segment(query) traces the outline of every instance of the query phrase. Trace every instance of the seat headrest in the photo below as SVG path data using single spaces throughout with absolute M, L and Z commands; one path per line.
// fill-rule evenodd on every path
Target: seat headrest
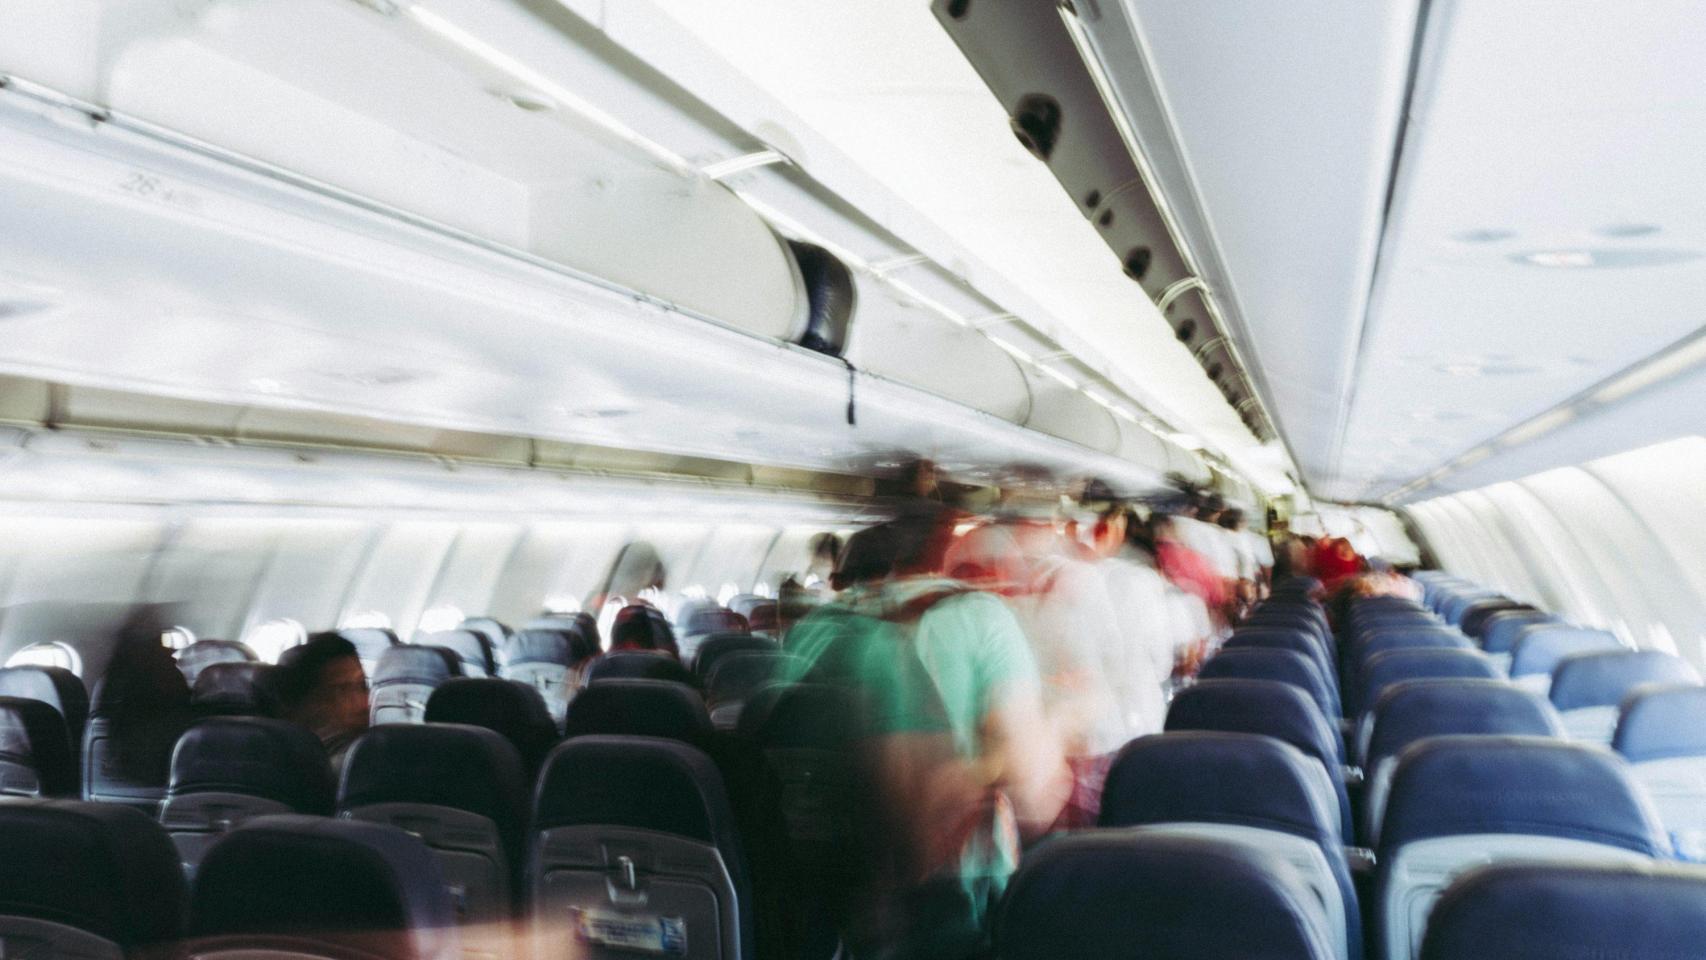
M 699 749 L 676 741 L 642 736 L 587 736 L 564 742 L 550 754 L 535 789 L 532 830 L 536 832 L 562 827 L 599 825 L 654 831 L 712 844 L 739 860 L 740 846 L 723 778 L 715 764 Z
M 506 738 L 517 749 L 526 770 L 535 771 L 558 739 L 557 728 L 539 692 L 525 683 L 495 678 L 451 678 L 436 688 L 427 700 L 425 722 L 464 724 L 486 728 Z
M 1555 667 L 1549 695 L 1555 707 L 1560 710 L 1619 705 L 1636 687 L 1652 685 L 1700 684 L 1700 677 L 1693 667 L 1675 655 L 1655 650 L 1621 650 L 1567 656 Z
M 369 662 L 377 661 L 387 649 L 401 642 L 394 632 L 386 628 L 366 627 L 368 628 L 345 628 L 336 631 L 337 635 L 341 636 L 356 648 L 359 659 Z
M 1528 625 L 1521 630 L 1512 650 L 1512 659 L 1509 671 L 1511 677 L 1537 674 L 1550 675 L 1562 659 L 1575 654 L 1625 649 L 1614 635 L 1606 631 L 1563 624 L 1541 622 Z
M 705 748 L 714 737 L 714 729 L 702 698 L 691 688 L 676 682 L 645 679 L 610 679 L 593 682 L 570 702 L 565 721 L 565 733 L 568 738 L 596 734 L 668 738 Z
M 1540 697 L 1498 679 L 1428 678 L 1402 681 L 1389 686 L 1372 708 L 1375 718 L 1367 755 L 1371 765 L 1381 758 L 1397 756 L 1409 744 L 1428 737 L 1452 735 L 1514 735 L 1562 738 L 1566 733 L 1555 711 Z
M 666 617 L 660 610 L 647 604 L 635 603 L 622 608 L 615 617 L 611 631 L 611 649 L 667 650 L 673 653 L 678 650 L 673 631 Z
M 346 759 L 339 787 L 337 807 L 341 810 L 386 803 L 401 803 L 440 806 L 477 814 L 494 822 L 505 835 L 512 853 L 519 850 L 519 833 L 525 818 L 528 782 L 517 749 L 501 735 L 483 727 L 454 724 L 387 724 L 370 729 L 353 744 Z
M 174 658 L 191 683 L 202 668 L 215 663 L 242 662 L 255 661 L 259 659 L 251 648 L 240 642 L 217 639 L 197 640 L 175 654 Z
M 745 634 L 748 629 L 748 623 L 745 617 L 731 610 L 714 606 L 700 606 L 685 612 L 681 619 L 680 635 L 693 637 L 706 636 L 719 633 Z
M 493 656 L 484 637 L 475 631 L 464 629 L 453 629 L 417 635 L 413 643 L 425 646 L 433 646 L 449 650 L 458 658 L 459 664 L 471 666 L 487 676 L 495 671 L 496 667 Z
M 235 793 L 274 800 L 302 813 L 330 815 L 334 806 L 335 786 L 327 754 L 319 738 L 303 727 L 281 720 L 257 717 L 217 717 L 198 722 L 180 737 L 173 751 L 167 799 L 188 794 L 211 792 Z
M 1503 676 L 1492 658 L 1475 650 L 1452 647 L 1411 647 L 1386 650 L 1369 657 L 1360 668 L 1357 683 L 1364 708 L 1370 708 L 1377 703 L 1384 691 L 1396 683 L 1427 678 L 1497 679 Z
M 1501 597 L 1478 600 L 1468 605 L 1463 611 L 1460 625 L 1463 632 L 1473 637 L 1480 637 L 1489 618 L 1500 612 L 1510 610 L 1533 610 L 1533 605 Z
M 778 684 L 765 688 L 752 697 L 740 715 L 737 732 L 742 739 L 768 749 L 783 748 L 843 750 L 858 733 L 850 719 L 859 715 L 860 709 L 852 692 L 842 687 L 824 684 Z
M 65 722 L 58 710 L 41 701 L 12 697 L 0 697 L 0 761 L 9 767 L 15 765 L 28 768 L 33 774 L 20 770 L 6 770 L 0 784 L 7 792 L 24 791 L 49 796 L 71 796 L 78 792 L 78 771 Z
M 1422 648 L 1441 648 L 1474 649 L 1472 641 L 1455 629 L 1432 625 L 1381 625 L 1371 629 L 1363 634 L 1356 648 L 1358 658 L 1364 661 L 1373 656 L 1392 650 Z
M 506 666 L 543 663 L 572 667 L 588 657 L 599 654 L 598 645 L 583 634 L 555 628 L 532 628 L 521 631 L 507 641 L 504 656 Z
M 41 701 L 55 708 L 64 719 L 72 738 L 76 741 L 86 724 L 90 707 L 89 695 L 80 678 L 65 668 L 41 666 L 14 666 L 0 669 L 0 697 L 11 697 Z
M 461 622 L 459 629 L 475 632 L 485 638 L 490 649 L 495 651 L 503 649 L 512 632 L 505 624 L 491 617 L 468 617 Z
M 1274 680 L 1291 684 L 1307 691 L 1313 700 L 1325 710 L 1331 699 L 1331 694 L 1316 664 L 1306 655 L 1288 649 L 1254 647 L 1225 649 L 1205 663 L 1199 673 L 1200 679 L 1251 679 Z
M 404 683 L 435 686 L 452 677 L 461 675 L 460 661 L 454 652 L 441 647 L 410 644 L 387 647 L 381 655 L 373 672 L 371 683 L 374 687 L 387 684 Z
M 1696 684 L 1638 691 L 1624 703 L 1613 741 L 1613 748 L 1628 760 L 1635 763 L 1679 757 L 1706 756 L 1706 688 Z
M 1490 957 L 1564 958 L 1571 957 L 1683 958 L 1698 955 L 1706 941 L 1706 870 L 1669 864 L 1612 865 L 1511 863 L 1484 867 L 1460 878 L 1448 888 L 1431 912 L 1421 952 L 1422 960 L 1479 960 Z
M 169 942 L 180 936 L 186 892 L 180 857 L 158 822 L 130 806 L 69 800 L 11 800 L 0 803 L 0 915 L 31 917 L 82 929 L 127 948 Z
M 1623 761 L 1608 751 L 1549 738 L 1527 737 L 1446 736 L 1417 741 L 1400 754 L 1381 833 L 1382 862 L 1398 847 L 1417 840 L 1453 835 L 1512 833 L 1584 840 L 1660 857 L 1669 850 L 1664 833 L 1646 799 L 1629 778 Z
M 1172 822 L 1204 822 L 1243 825 L 1282 832 L 1326 843 L 1338 844 L 1339 813 L 1332 795 L 1324 791 L 1319 764 L 1288 744 L 1264 735 L 1207 731 L 1181 731 L 1137 738 L 1118 751 L 1105 784 L 1098 827 L 1123 827 Z
M 1496 611 L 1484 620 L 1479 638 L 1482 649 L 1489 653 L 1510 653 L 1523 628 L 1535 623 L 1560 622 L 1554 615 L 1539 610 L 1515 608 Z
M 1297 748 L 1332 769 L 1338 764 L 1338 752 L 1332 743 L 1336 734 L 1307 695 L 1291 685 L 1271 680 L 1220 679 L 1202 681 L 1179 692 L 1170 705 L 1163 728 L 1169 732 L 1177 730 L 1214 730 L 1243 733 L 1257 733 L 1275 737 Z
M 792 660 L 787 654 L 751 651 L 731 653 L 717 659 L 706 680 L 707 700 L 720 703 L 749 698 L 763 687 L 780 677 Z
M 740 632 L 714 633 L 705 638 L 698 648 L 693 662 L 695 671 L 701 677 L 707 677 L 720 658 L 742 652 L 780 652 L 781 645 L 772 638 Z
M 1221 840 L 1109 830 L 1057 836 L 1028 853 L 1006 892 L 994 924 L 995 954 L 1005 960 L 1058 960 L 1062 958 L 1117 957 L 1325 960 L 1334 954 L 1320 903 L 1287 864 L 1258 849 Z
M 369 954 L 396 960 L 448 960 L 458 955 L 455 913 L 436 858 L 425 844 L 396 827 L 358 821 L 291 815 L 257 817 L 226 833 L 210 847 L 199 867 L 191 903 L 189 933 L 191 937 L 284 938 L 356 945 Z
M 280 712 L 277 697 L 271 685 L 270 675 L 276 668 L 257 662 L 220 662 L 207 665 L 199 674 L 192 689 L 192 702 L 200 713 L 212 714 L 275 716 Z
M 592 662 L 586 673 L 588 683 L 613 679 L 648 679 L 696 685 L 697 679 L 674 657 L 666 653 L 636 650 L 615 650 Z

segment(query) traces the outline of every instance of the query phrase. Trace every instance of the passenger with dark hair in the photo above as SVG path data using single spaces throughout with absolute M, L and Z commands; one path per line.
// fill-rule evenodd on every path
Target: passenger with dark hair
M 319 736 L 336 768 L 340 769 L 345 754 L 354 741 L 369 727 L 369 703 L 368 680 L 354 645 L 335 632 L 314 633 L 305 644 L 286 650 L 272 676 L 273 689 L 284 717 L 307 728 Z
M 624 650 L 637 650 L 662 653 L 679 658 L 679 650 L 672 628 L 663 613 L 649 604 L 637 603 L 626 606 L 617 613 L 611 632 L 611 651 Z
M 113 756 L 120 776 L 127 781 L 164 786 L 168 777 L 171 756 L 178 736 L 193 722 L 189 689 L 170 652 L 161 643 L 162 630 L 169 622 L 158 607 L 146 606 L 132 611 L 117 633 L 114 652 L 92 698 L 92 707 L 110 721 Z

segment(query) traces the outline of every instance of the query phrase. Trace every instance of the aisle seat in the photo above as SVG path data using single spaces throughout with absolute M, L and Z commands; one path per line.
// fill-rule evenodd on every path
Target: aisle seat
M 258 658 L 252 649 L 240 642 L 217 639 L 197 640 L 174 654 L 174 659 L 187 684 L 193 687 L 202 670 L 215 663 L 233 663 L 258 662 Z
M 685 684 L 660 680 L 623 678 L 596 681 L 590 684 L 570 705 L 565 724 L 565 738 L 593 735 L 647 736 L 677 740 L 705 749 L 709 748 L 716 735 L 703 699 Z
M 280 708 L 275 691 L 271 684 L 271 675 L 276 668 L 263 663 L 245 661 L 214 663 L 203 668 L 192 686 L 191 707 L 197 716 L 279 716 Z
M 617 650 L 593 660 L 584 671 L 587 685 L 605 680 L 618 679 L 643 679 L 673 682 L 696 688 L 698 679 L 672 655 L 661 651 Z
M 1373 656 L 1360 667 L 1354 701 L 1358 710 L 1355 756 L 1359 764 L 1365 761 L 1372 728 L 1371 711 L 1386 690 L 1395 684 L 1411 680 L 1452 678 L 1465 679 L 1504 679 L 1496 664 L 1487 656 L 1471 649 L 1418 647 L 1391 650 Z
M 454 652 L 441 647 L 409 644 L 392 646 L 384 650 L 371 674 L 370 715 L 372 724 L 424 722 L 426 703 L 434 689 L 447 680 L 460 675 L 462 665 Z
M 465 724 L 485 728 L 503 736 L 516 750 L 524 768 L 526 780 L 530 783 L 547 755 L 560 739 L 559 730 L 537 690 L 520 681 L 497 678 L 451 678 L 436 688 L 428 699 L 425 716 L 426 723 Z
M 1200 680 L 1223 679 L 1248 679 L 1273 680 L 1291 684 L 1306 692 L 1325 716 L 1330 719 L 1340 715 L 1337 693 L 1321 674 L 1316 664 L 1304 655 L 1291 650 L 1257 647 L 1224 649 L 1204 663 L 1198 675 Z

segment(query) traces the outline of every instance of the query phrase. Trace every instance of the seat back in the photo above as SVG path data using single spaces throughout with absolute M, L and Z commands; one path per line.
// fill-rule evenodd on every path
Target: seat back
M 65 722 L 58 711 L 42 701 L 12 697 L 0 697 L 0 795 L 70 797 L 78 793 L 78 770 L 70 745 Z
M 1386 689 L 1397 683 L 1428 678 L 1501 679 L 1503 675 L 1491 658 L 1475 650 L 1453 647 L 1415 647 L 1389 650 L 1370 657 L 1358 670 L 1352 704 L 1358 719 L 1356 756 L 1365 760 L 1371 725 L 1370 712 Z
M 637 650 L 617 650 L 593 660 L 586 669 L 585 676 L 588 684 L 611 679 L 645 679 L 674 682 L 697 687 L 697 679 L 673 656 L 669 654 Z
M 1303 691 L 1275 680 L 1204 680 L 1180 692 L 1170 705 L 1164 727 L 1167 732 L 1179 730 L 1214 730 L 1267 735 L 1288 743 L 1321 764 L 1332 785 L 1339 808 L 1341 835 L 1348 839 L 1354 835 L 1349 802 L 1341 769 L 1339 736 Z
M 1368 631 L 1357 640 L 1352 651 L 1352 660 L 1359 668 L 1375 656 L 1394 650 L 1418 648 L 1452 648 L 1470 650 L 1474 649 L 1473 641 L 1453 628 L 1434 625 L 1419 625 L 1397 626 L 1383 625 Z
M 1608 751 L 1548 738 L 1518 737 L 1446 736 L 1418 741 L 1399 756 L 1380 838 L 1379 913 L 1386 959 L 1416 957 L 1432 904 L 1455 877 L 1474 866 L 1505 861 L 1637 862 L 1668 853 L 1668 844 L 1651 806 L 1630 778 L 1625 763 Z
M 466 618 L 459 624 L 457 629 L 473 632 L 482 637 L 493 659 L 494 673 L 502 667 L 502 655 L 513 632 L 507 625 L 492 617 L 477 616 Z
M 186 870 L 193 875 L 209 846 L 222 834 L 256 816 L 292 812 L 330 816 L 334 806 L 335 786 L 330 764 L 319 738 L 304 728 L 282 720 L 253 717 L 219 717 L 201 721 L 182 734 L 173 753 L 170 780 L 160 810 L 160 820 L 177 847 Z
M 1339 833 L 1336 800 L 1318 765 L 1284 742 L 1254 734 L 1184 731 L 1138 738 L 1124 747 L 1114 760 L 1105 783 L 1098 825 L 1105 828 L 1168 825 L 1174 830 L 1260 847 L 1291 864 L 1319 898 L 1333 934 L 1334 956 L 1355 958 L 1362 955 L 1360 908 Z
M 702 641 L 710 636 L 723 633 L 746 634 L 749 624 L 744 616 L 731 610 L 708 603 L 683 612 L 678 633 L 683 640 L 689 637 Z
M 373 724 L 423 722 L 427 700 L 435 688 L 445 681 L 460 674 L 460 662 L 452 651 L 439 647 L 412 644 L 391 646 L 383 651 L 371 676 L 370 716 Z
M 1420 953 L 1424 960 L 1481 960 L 1492 957 L 1578 957 L 1677 958 L 1697 955 L 1706 941 L 1706 870 L 1670 865 L 1505 864 L 1491 866 L 1469 873 L 1449 887 L 1437 904 Z
M 574 666 L 599 652 L 596 644 L 588 640 L 584 634 L 558 629 L 537 628 L 523 630 L 508 641 L 504 653 L 504 677 L 527 684 L 538 691 L 555 722 L 560 726 L 572 695 L 570 672 Z
M 1687 662 L 1674 655 L 1654 650 L 1619 650 L 1567 656 L 1553 670 L 1549 694 L 1552 703 L 1560 712 L 1571 737 L 1588 742 L 1610 744 L 1618 720 L 1620 704 L 1637 688 L 1650 685 L 1669 686 L 1700 683 L 1700 676 Z
M 1290 684 L 1304 691 L 1317 705 L 1325 717 L 1336 717 L 1339 713 L 1337 697 L 1313 661 L 1306 656 L 1291 650 L 1256 647 L 1225 649 L 1205 663 L 1198 674 L 1201 679 L 1250 679 L 1273 680 Z
M 192 888 L 185 955 L 206 960 L 254 960 L 259 957 L 322 958 L 329 960 L 458 960 L 460 952 L 454 912 L 434 855 L 421 841 L 394 827 L 352 820 L 290 815 L 258 817 L 230 832 L 210 849 Z
M 1323 678 L 1332 678 L 1336 676 L 1335 656 L 1319 638 L 1302 629 L 1287 627 L 1257 626 L 1238 627 L 1222 649 L 1237 649 L 1247 647 L 1258 647 L 1290 650 L 1308 657 L 1316 665 Z
M 528 796 L 521 760 L 514 747 L 500 735 L 483 727 L 431 723 L 419 725 L 389 725 L 368 730 L 351 748 L 339 785 L 338 810 L 345 817 L 393 825 L 416 836 L 434 851 L 461 924 L 481 926 L 464 937 L 466 949 L 496 955 L 506 953 L 500 932 L 516 907 Z
M 1490 615 L 1483 624 L 1478 640 L 1483 650 L 1489 654 L 1509 656 L 1523 628 L 1536 623 L 1561 622 L 1556 616 L 1539 610 L 1518 608 L 1499 610 Z
M 994 923 L 995 956 L 1003 960 L 1059 960 L 1063 958 L 1150 957 L 1171 960 L 1326 960 L 1334 956 L 1330 927 L 1313 894 L 1287 863 L 1260 850 L 1222 839 L 1146 834 L 1140 831 L 1110 830 L 1058 836 L 1029 852 L 1010 884 Z
M 643 679 L 610 679 L 593 682 L 571 703 L 565 723 L 565 737 L 570 738 L 594 734 L 654 737 L 677 740 L 708 750 L 714 738 L 714 730 L 702 698 L 688 686 L 670 681 Z
M 1630 763 L 1632 775 L 1647 791 L 1680 857 L 1706 862 L 1706 686 L 1690 685 L 1639 690 L 1626 699 L 1611 745 Z
M 374 675 L 377 665 L 385 651 L 401 642 L 394 632 L 386 628 L 361 627 L 339 629 L 336 633 L 351 643 L 356 649 L 358 657 L 364 670 L 370 678 Z
M 784 675 L 791 661 L 790 656 L 782 653 L 742 652 L 722 656 L 706 679 L 706 699 L 713 723 L 720 731 L 738 728 L 740 717 L 748 701 L 762 689 Z
M 1365 756 L 1366 783 L 1364 836 L 1372 847 L 1377 843 L 1393 772 L 1403 749 L 1429 737 L 1456 735 L 1483 735 L 1564 737 L 1564 729 L 1555 711 L 1540 696 L 1495 679 L 1432 678 L 1404 681 L 1388 687 L 1370 711 L 1370 735 Z
M 427 702 L 425 722 L 466 724 L 489 729 L 505 737 L 518 752 L 527 782 L 531 783 L 545 756 L 559 741 L 559 731 L 537 689 L 519 681 L 494 678 L 451 678 L 435 689 Z
M 176 854 L 159 825 L 143 813 L 126 806 L 69 800 L 0 802 L 0 936 L 9 956 L 117 959 L 122 956 L 166 956 L 181 932 L 186 890 Z
M 780 652 L 781 646 L 775 639 L 741 632 L 724 632 L 707 636 L 700 645 L 693 661 L 693 672 L 701 682 L 707 680 L 722 657 L 744 652 Z
M 275 668 L 260 662 L 244 661 L 215 663 L 203 668 L 196 678 L 191 695 L 191 707 L 198 716 L 277 716 L 279 712 L 277 697 L 270 685 L 270 675 Z
M 1484 631 L 1488 620 L 1497 613 L 1512 610 L 1530 610 L 1534 609 L 1531 605 L 1503 597 L 1491 597 L 1474 601 L 1465 608 L 1459 625 L 1461 630 L 1469 636 L 1479 639 Z
M 535 793 L 528 873 L 531 955 L 536 958 L 573 956 L 601 960 L 631 957 L 635 951 L 727 960 L 752 960 L 753 927 L 746 861 L 721 775 L 706 754 L 684 743 L 648 737 L 584 736 L 564 742 L 548 758 Z
M 11 697 L 41 701 L 56 709 L 64 719 L 73 752 L 78 752 L 86 726 L 90 709 L 89 695 L 80 678 L 70 671 L 62 668 L 30 665 L 0 668 L 0 697 Z
M 193 720 L 188 704 L 189 692 L 177 670 L 169 670 L 158 678 L 168 689 L 141 682 L 116 683 L 110 674 L 95 686 L 81 754 L 83 796 L 85 800 L 129 804 L 154 817 L 166 789 L 172 753 L 180 736 Z
M 459 628 L 416 635 L 412 642 L 418 645 L 439 647 L 451 651 L 457 658 L 462 676 L 485 677 L 497 674 L 496 655 L 482 632 Z
M 187 684 L 193 687 L 202 670 L 215 663 L 232 663 L 255 662 L 259 659 L 250 647 L 240 642 L 216 639 L 195 641 L 175 654 L 174 659 Z
M 1553 670 L 1564 657 L 1582 653 L 1625 649 L 1614 635 L 1606 631 L 1569 625 L 1543 622 L 1529 625 L 1521 630 L 1512 650 L 1509 672 L 1513 682 L 1542 694 L 1548 693 Z

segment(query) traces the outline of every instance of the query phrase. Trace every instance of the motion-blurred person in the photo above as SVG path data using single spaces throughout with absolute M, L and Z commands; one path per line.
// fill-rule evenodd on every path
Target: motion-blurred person
M 164 618 L 160 609 L 149 605 L 131 611 L 117 631 L 115 648 L 92 700 L 101 707 L 110 724 L 116 773 L 129 782 L 166 785 L 170 760 L 177 738 L 191 724 L 190 691 L 170 652 L 161 643 L 162 630 L 174 621 Z
M 1131 558 L 1136 551 L 1128 545 L 1128 532 L 1136 520 L 1130 508 L 1117 505 L 1106 508 L 1094 526 L 1092 544 L 1102 560 L 1100 566 L 1117 619 L 1118 636 L 1106 655 L 1114 696 L 1126 715 L 1128 736 L 1134 737 L 1161 731 L 1165 713 L 1164 685 L 1173 672 L 1176 655 L 1171 621 L 1167 609 L 1167 583 L 1155 569 Z
M 849 540 L 835 578 L 845 592 L 798 624 L 787 639 L 803 680 L 851 688 L 865 707 L 856 722 L 863 735 L 870 802 L 857 805 L 871 817 L 869 862 L 881 865 L 849 922 L 845 940 L 855 958 L 954 960 L 979 956 L 986 950 L 989 916 L 1017 863 L 1019 835 L 1035 837 L 1056 819 L 1068 789 L 1066 770 L 1042 709 L 1041 682 L 1027 642 L 1011 612 L 996 598 L 939 575 L 953 526 L 944 518 L 913 515 L 860 531 Z
M 615 616 L 610 633 L 610 650 L 657 652 L 679 659 L 679 649 L 671 626 L 662 612 L 649 604 L 636 603 L 623 607 Z
M 1218 517 L 1218 524 L 1226 533 L 1226 539 L 1232 550 L 1235 563 L 1235 578 L 1232 585 L 1238 617 L 1242 616 L 1260 597 L 1259 584 L 1262 573 L 1255 546 L 1246 534 L 1243 511 L 1230 507 L 1221 511 Z
M 1311 558 L 1312 573 L 1322 581 L 1325 589 L 1330 594 L 1336 592 L 1348 579 L 1362 573 L 1364 563 L 1348 539 L 1335 537 L 1326 537 L 1317 542 Z
M 273 683 L 284 717 L 307 728 L 321 738 L 335 769 L 341 770 L 344 757 L 357 738 L 368 729 L 370 707 L 368 681 L 355 647 L 347 640 L 333 632 L 316 633 L 303 644 L 285 651 L 273 676 Z

